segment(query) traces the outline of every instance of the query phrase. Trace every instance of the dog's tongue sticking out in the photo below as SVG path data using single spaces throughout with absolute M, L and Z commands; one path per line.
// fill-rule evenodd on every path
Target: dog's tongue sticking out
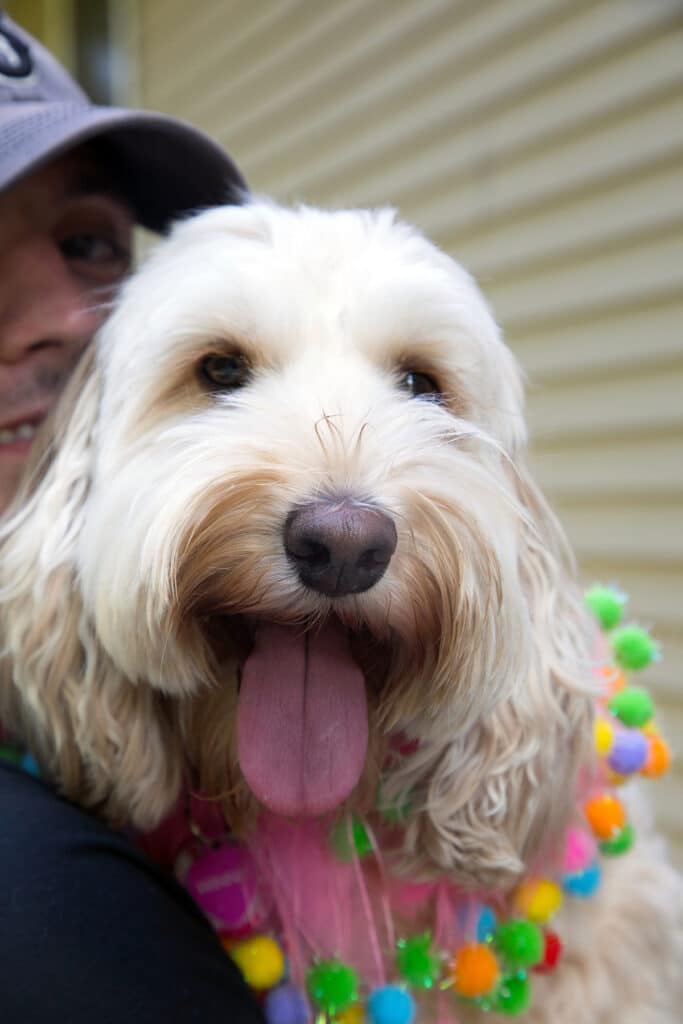
M 289 816 L 315 816 L 333 809 L 346 798 L 358 782 L 365 761 L 368 733 L 367 707 L 363 674 L 351 655 L 347 634 L 335 619 L 320 629 L 307 632 L 277 625 L 262 625 L 257 633 L 254 647 L 243 668 L 237 717 L 238 755 L 241 769 L 250 788 L 261 803 L 274 812 Z

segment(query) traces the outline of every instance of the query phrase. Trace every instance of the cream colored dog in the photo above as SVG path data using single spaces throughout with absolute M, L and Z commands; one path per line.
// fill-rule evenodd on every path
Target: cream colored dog
M 414 795 L 396 868 L 418 878 L 444 872 L 464 885 L 509 890 L 572 817 L 578 768 L 591 757 L 594 642 L 563 535 L 527 472 L 520 374 L 477 287 L 465 271 L 387 211 L 326 213 L 256 204 L 207 212 L 180 226 L 124 289 L 120 303 L 78 372 L 45 437 L 40 459 L 3 534 L 1 631 L 4 650 L 0 717 L 21 734 L 64 794 L 114 822 L 150 829 L 170 811 L 188 772 L 203 793 L 220 799 L 230 826 L 247 830 L 259 804 L 285 815 L 320 815 L 345 803 L 368 812 L 379 778 L 388 800 L 409 790 Z M 643 837 L 635 851 L 608 867 L 602 890 L 592 903 L 564 910 L 565 960 L 553 977 L 539 980 L 530 1020 L 552 1024 L 671 1024 L 682 1019 L 680 883 L 650 838 Z M 387 744 L 398 731 L 418 742 L 408 757 L 386 761 Z

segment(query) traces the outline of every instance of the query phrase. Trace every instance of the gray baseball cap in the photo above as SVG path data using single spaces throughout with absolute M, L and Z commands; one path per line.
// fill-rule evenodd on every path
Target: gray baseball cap
M 173 219 L 189 211 L 212 205 L 244 202 L 249 188 L 231 158 L 211 139 L 188 124 L 160 114 L 95 105 L 49 52 L 36 40 L 0 11 L 0 191 L 63 153 L 88 140 L 100 139 L 115 181 L 141 224 L 157 231 L 164 230 Z

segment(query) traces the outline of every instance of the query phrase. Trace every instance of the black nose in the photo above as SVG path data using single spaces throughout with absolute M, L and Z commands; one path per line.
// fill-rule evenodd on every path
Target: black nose
M 322 500 L 296 508 L 288 515 L 284 530 L 285 549 L 305 586 L 329 596 L 339 596 L 364 592 L 376 584 L 382 577 L 396 548 L 397 536 L 393 521 L 386 513 L 374 508 L 360 505 L 348 500 L 340 501 Z

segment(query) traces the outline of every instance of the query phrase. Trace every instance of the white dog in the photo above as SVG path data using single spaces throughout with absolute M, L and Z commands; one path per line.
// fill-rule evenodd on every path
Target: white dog
M 78 371 L 46 435 L 40 460 L 3 535 L 1 628 L 4 652 L 0 717 L 21 735 L 63 793 L 111 821 L 150 830 L 172 811 L 187 779 L 206 797 L 215 798 L 234 834 L 249 836 L 263 808 L 292 820 L 331 816 L 349 807 L 382 836 L 373 801 L 411 799 L 397 840 L 383 856 L 387 871 L 415 880 L 446 879 L 464 891 L 492 891 L 498 903 L 557 847 L 576 814 L 577 786 L 592 757 L 595 638 L 576 585 L 565 539 L 525 468 L 526 440 L 519 371 L 469 274 L 388 211 L 329 213 L 256 204 L 207 212 L 179 226 L 124 289 L 120 303 Z M 557 923 L 566 951 L 555 973 L 539 978 L 527 1020 L 547 1024 L 673 1024 L 681 1019 L 683 944 L 679 882 L 651 839 L 642 834 L 633 852 L 605 864 L 603 886 L 591 902 L 565 902 Z M 454 1001 L 450 1011 L 462 1020 L 484 1020 L 482 1007 Z

